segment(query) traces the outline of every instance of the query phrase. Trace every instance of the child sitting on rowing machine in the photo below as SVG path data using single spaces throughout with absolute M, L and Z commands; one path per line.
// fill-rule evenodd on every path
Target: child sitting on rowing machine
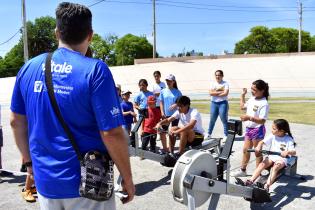
M 268 155 L 259 165 L 255 170 L 251 178 L 246 181 L 246 185 L 252 185 L 254 181 L 258 178 L 263 170 L 267 168 L 271 167 L 270 174 L 264 187 L 268 192 L 270 187 L 278 176 L 278 172 L 288 164 L 288 156 L 292 156 L 296 155 L 295 146 L 294 140 L 290 130 L 289 123 L 284 119 L 278 119 L 274 121 L 272 127 L 272 134 L 264 138 L 264 140 L 258 143 L 257 147 L 255 148 L 255 152 L 258 153 L 261 151 L 263 145 L 270 146 L 270 151 L 279 152 L 281 153 L 281 156 L 275 155 Z

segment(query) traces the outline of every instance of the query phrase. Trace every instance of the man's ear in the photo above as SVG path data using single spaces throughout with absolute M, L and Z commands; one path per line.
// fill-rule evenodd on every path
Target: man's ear
M 92 40 L 93 36 L 93 32 L 92 30 L 90 34 L 89 32 L 88 39 L 89 44 Z

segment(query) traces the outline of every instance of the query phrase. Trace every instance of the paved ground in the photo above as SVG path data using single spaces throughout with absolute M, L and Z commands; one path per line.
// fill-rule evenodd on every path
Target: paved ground
M 217 209 L 227 209 L 231 210 L 235 209 L 281 209 L 285 210 L 300 209 L 310 210 L 314 209 L 315 203 L 314 194 L 315 196 L 314 164 L 315 160 L 314 149 L 315 126 L 296 124 L 291 124 L 292 131 L 298 145 L 297 152 L 299 157 L 298 166 L 298 173 L 304 175 L 308 181 L 302 182 L 303 181 L 283 177 L 271 188 L 273 202 L 263 206 L 251 206 L 250 203 L 239 197 L 221 196 Z M 150 210 L 154 209 L 167 210 L 183 210 L 188 208 L 174 201 L 172 197 L 170 182 L 171 168 L 162 167 L 159 163 L 146 160 L 140 161 L 139 158 L 132 158 L 132 167 L 137 191 L 136 196 L 133 202 L 129 204 L 123 205 L 117 200 L 117 209 L 126 210 Z M 38 202 L 34 203 L 26 203 L 21 197 L 20 192 L 25 180 L 25 175 L 20 173 L 16 173 L 12 176 L 8 177 L 1 177 L 5 181 L 0 184 L 0 192 L 2 192 L 0 202 L 0 210 L 35 210 L 40 208 Z M 3 149 L 3 165 L 5 169 L 15 171 L 19 170 L 21 159 L 13 140 L 12 133 L 9 127 L 9 111 L 7 106 L 2 112 L 5 145 Z M 233 148 L 234 152 L 231 158 L 231 162 L 232 168 L 237 168 L 240 164 L 242 141 L 236 141 Z M 222 136 L 222 129 L 219 120 L 214 132 L 216 136 Z M 203 114 L 204 126 L 206 129 L 208 122 L 208 116 Z M 207 202 L 198 209 L 205 210 L 209 206 Z M 250 174 L 254 169 L 254 163 L 252 163 L 249 168 Z M 267 130 L 270 131 L 271 122 L 267 122 Z M 55 186 L 60 188 L 62 191 L 62 186 Z

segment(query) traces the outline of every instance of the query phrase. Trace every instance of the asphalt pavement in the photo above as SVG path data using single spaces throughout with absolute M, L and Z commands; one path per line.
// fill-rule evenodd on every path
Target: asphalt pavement
M 280 180 L 271 187 L 271 192 L 272 202 L 264 205 L 254 205 L 240 197 L 235 197 L 223 195 L 220 198 L 217 209 L 241 210 L 252 209 L 273 209 L 292 210 L 299 209 L 309 210 L 314 209 L 315 203 L 314 197 L 315 193 L 314 167 L 315 159 L 314 151 L 315 151 L 314 139 L 315 135 L 315 126 L 298 124 L 291 124 L 291 129 L 297 143 L 298 167 L 298 173 L 305 177 L 306 181 L 281 176 Z M 116 198 L 117 209 L 122 210 L 184 210 L 189 208 L 173 200 L 171 191 L 170 180 L 172 169 L 160 165 L 160 163 L 148 160 L 141 160 L 137 157 L 132 157 L 131 161 L 134 180 L 136 187 L 136 195 L 133 201 L 124 205 Z M 11 130 L 9 126 L 9 108 L 5 106 L 2 112 L 2 119 L 4 135 L 4 146 L 2 151 L 3 166 L 5 170 L 13 171 L 13 175 L 5 177 L 1 177 L 3 181 L 0 185 L 0 192 L 2 192 L 0 199 L 0 210 L 34 210 L 39 209 L 39 202 L 29 203 L 25 202 L 21 196 L 21 190 L 24 184 L 25 178 L 25 174 L 18 172 L 21 164 L 21 157 L 16 147 Z M 231 158 L 231 168 L 236 169 L 240 167 L 242 141 L 235 141 Z M 213 136 L 218 137 L 223 137 L 222 128 L 220 120 L 218 119 Z M 206 129 L 209 122 L 209 116 L 204 114 L 202 116 L 204 129 Z M 249 166 L 248 171 L 250 174 L 254 171 L 255 164 L 253 160 Z M 204 205 L 198 208 L 198 210 L 208 210 L 209 200 Z M 267 133 L 270 132 L 271 123 L 269 120 L 266 125 Z M 62 191 L 62 186 L 55 186 L 60 188 Z

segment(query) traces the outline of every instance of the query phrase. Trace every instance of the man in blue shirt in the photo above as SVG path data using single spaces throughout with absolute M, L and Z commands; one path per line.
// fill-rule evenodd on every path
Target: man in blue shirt
M 73 134 L 80 151 L 83 154 L 91 150 L 98 150 L 102 152 L 108 152 L 115 163 L 123 179 L 123 189 L 128 195 L 124 202 L 132 201 L 136 189 L 133 184 L 126 136 L 121 126 L 123 121 L 119 100 L 112 75 L 106 64 L 99 60 L 90 58 L 84 56 L 91 41 L 93 33 L 92 26 L 92 14 L 88 8 L 79 4 L 67 3 L 61 3 L 56 10 L 56 36 L 59 42 L 59 47 L 53 54 L 51 64 L 52 77 L 56 99 L 62 115 Z M 22 67 L 17 76 L 11 103 L 11 124 L 16 142 L 28 167 L 28 173 L 32 174 L 34 169 L 34 177 L 38 192 L 41 209 L 65 210 L 76 209 L 116 209 L 114 195 L 109 201 L 99 202 L 79 196 L 80 166 L 77 156 L 67 136 L 55 114 L 49 99 L 44 77 L 46 54 L 42 54 L 30 60 Z

